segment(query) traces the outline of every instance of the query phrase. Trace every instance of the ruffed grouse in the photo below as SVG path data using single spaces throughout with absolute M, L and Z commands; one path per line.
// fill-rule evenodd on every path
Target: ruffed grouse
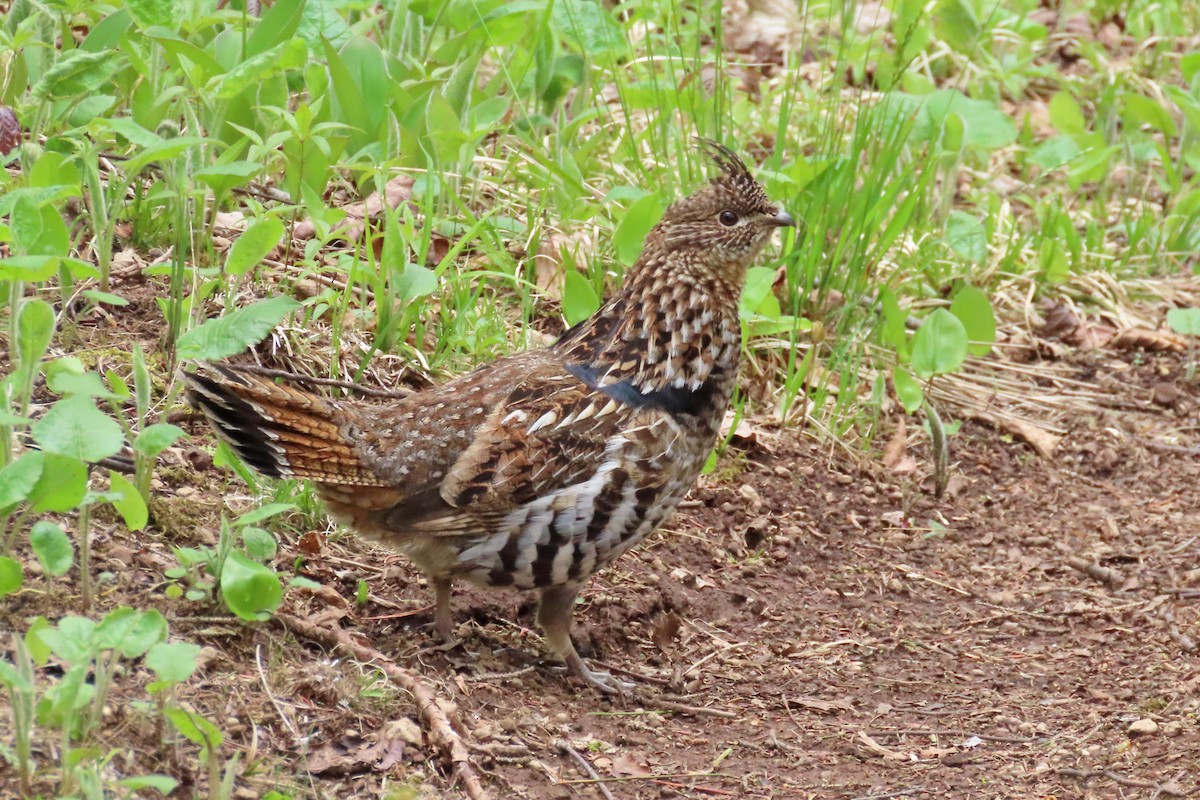
M 188 396 L 248 465 L 267 476 L 311 479 L 333 519 L 408 556 L 429 577 L 436 591 L 436 627 L 443 638 L 452 642 L 451 585 L 455 579 L 541 591 L 537 619 L 550 646 L 573 673 L 603 692 L 622 686 L 609 674 L 589 669 L 569 638 L 574 601 L 584 581 L 641 541 L 667 517 L 695 481 L 714 443 L 737 376 L 740 342 L 738 303 L 747 269 L 775 228 L 795 225 L 791 217 L 773 204 L 739 158 L 722 145 L 705 142 L 720 171 L 707 187 L 671 205 L 650 233 L 621 290 L 591 317 L 570 329 L 554 345 L 501 359 L 443 385 L 386 406 L 330 400 L 221 365 L 187 375 Z

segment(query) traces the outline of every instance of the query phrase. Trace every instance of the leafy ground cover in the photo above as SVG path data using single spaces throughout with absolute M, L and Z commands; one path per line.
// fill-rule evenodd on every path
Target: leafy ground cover
M 0 348 L 7 368 L 0 388 L 0 789 L 6 797 L 879 797 L 1184 796 L 1197 790 L 1197 422 L 1199 57 L 1192 51 L 1200 10 L 1188 3 L 874 2 L 858 4 L 599 2 L 195 2 L 0 1 Z M 332 393 L 408 391 L 550 337 L 591 312 L 620 278 L 666 203 L 702 180 L 695 134 L 733 143 L 802 226 L 749 275 L 742 303 L 747 359 L 735 412 L 708 474 L 670 527 L 591 585 L 579 615 L 582 648 L 640 681 L 638 693 L 617 702 L 582 693 L 542 663 L 528 597 L 464 590 L 463 652 L 431 650 L 427 589 L 404 563 L 328 526 L 304 485 L 258 481 L 179 406 L 176 371 L 189 360 L 252 354 L 262 365 L 324 380 Z

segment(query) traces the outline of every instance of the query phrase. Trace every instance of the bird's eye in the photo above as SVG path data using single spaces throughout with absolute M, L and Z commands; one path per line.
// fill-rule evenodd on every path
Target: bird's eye
M 727 227 L 731 227 L 737 224 L 739 220 L 739 215 L 735 212 L 731 210 L 723 210 L 718 217 L 721 224 Z

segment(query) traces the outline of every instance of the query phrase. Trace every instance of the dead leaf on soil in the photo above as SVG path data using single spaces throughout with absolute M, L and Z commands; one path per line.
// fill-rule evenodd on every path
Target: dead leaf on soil
M 888 760 L 899 761 L 907 761 L 911 759 L 905 754 L 890 750 L 879 743 L 867 734 L 866 730 L 860 730 L 857 735 L 858 741 L 866 747 L 871 752 Z
M 1135 327 L 1122 331 L 1113 338 L 1111 343 L 1114 348 L 1139 349 L 1174 352 L 1184 352 L 1187 348 L 1187 342 L 1183 337 L 1172 332 L 1164 330 L 1155 330 Z
M 797 5 L 793 0 L 746 0 L 727 4 L 724 14 L 726 47 L 734 52 L 746 54 L 761 62 L 783 63 L 783 53 L 798 50 L 803 38 L 803 25 Z
M 1062 438 L 1041 428 L 1029 421 L 1018 418 L 998 415 L 978 408 L 962 408 L 963 413 L 973 419 L 987 423 L 998 429 L 1016 436 L 1026 442 L 1043 458 L 1050 459 Z
M 785 697 L 784 702 L 787 709 L 812 711 L 821 714 L 834 714 L 852 711 L 854 705 L 846 698 L 830 701 L 812 697 Z
M 737 413 L 731 410 L 726 412 L 725 416 L 722 422 L 719 435 L 722 440 L 727 440 L 742 449 L 749 449 L 753 446 L 759 447 L 770 453 L 768 443 L 773 434 L 763 426 L 756 424 L 745 418 L 738 419 Z M 736 428 L 733 426 L 736 420 Z
M 407 175 L 398 175 L 387 182 L 383 196 L 378 192 L 373 192 L 364 201 L 341 207 L 351 223 L 340 236 L 346 241 L 356 242 L 360 240 L 368 221 L 376 219 L 385 207 L 396 209 L 401 203 L 411 201 L 414 179 Z M 308 220 L 303 220 L 295 225 L 292 238 L 302 241 L 312 239 L 316 232 L 315 224 Z
M 638 758 L 625 753 L 619 753 L 612 756 L 609 771 L 614 777 L 639 776 L 644 776 L 652 774 L 647 761 L 643 758 Z
M 882 458 L 882 464 L 891 471 L 900 474 L 908 474 L 916 471 L 917 465 L 916 459 L 906 453 L 907 438 L 906 423 L 904 418 L 900 417 L 895 431 L 885 446 Z
M 671 644 L 678 638 L 682 622 L 681 618 L 675 612 L 669 612 L 658 617 L 654 624 L 651 636 L 653 642 L 660 651 L 666 652 Z

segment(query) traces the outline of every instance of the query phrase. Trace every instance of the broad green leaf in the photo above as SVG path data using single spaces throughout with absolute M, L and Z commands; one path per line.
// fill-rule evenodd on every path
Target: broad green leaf
M 590 281 L 574 269 L 568 269 L 564 278 L 564 285 L 562 297 L 562 309 L 568 325 L 572 326 L 591 316 L 600 306 L 600 300 Z
M 136 438 L 133 445 L 135 450 L 152 458 L 158 455 L 186 433 L 177 426 L 167 423 L 158 423 L 149 426 L 142 431 Z
M 282 587 L 278 578 L 272 570 L 235 550 L 229 553 L 222 567 L 220 583 L 222 596 L 226 604 L 233 613 L 247 621 L 256 621 L 268 619 L 278 607 L 282 598 Z
M 156 610 L 138 611 L 125 606 L 108 613 L 96 628 L 95 640 L 98 646 L 103 648 L 117 650 L 126 658 L 137 658 L 144 654 L 155 644 L 166 641 L 168 630 L 167 620 Z
M 927 317 L 914 336 L 911 363 L 914 372 L 922 379 L 953 372 L 961 366 L 968 352 L 968 339 L 966 329 L 958 318 L 945 309 L 939 308 Z
M 179 707 L 169 707 L 163 713 L 178 732 L 197 745 L 202 748 L 202 752 L 206 753 L 219 747 L 223 741 L 223 735 L 218 728 L 198 713 L 192 712 Z
M 162 26 L 173 30 L 177 29 L 182 18 L 182 10 L 176 0 L 126 0 L 126 4 L 136 21 L 144 28 L 155 26 Z
M 1064 90 L 1055 94 L 1048 104 L 1048 112 L 1051 123 L 1060 133 L 1073 136 L 1087 132 L 1087 123 L 1081 107 L 1070 92 Z
M 1173 308 L 1168 311 L 1166 317 L 1169 327 L 1178 334 L 1192 336 L 1200 336 L 1200 307 L 1192 307 L 1190 308 Z
M 87 462 L 95 462 L 113 455 L 120 451 L 124 443 L 124 435 L 120 425 L 98 409 L 92 399 L 84 395 L 76 395 L 57 401 L 43 417 L 33 424 L 31 429 L 35 440 L 45 452 L 65 456 Z
M 309 50 L 302 39 L 290 39 L 244 61 L 225 74 L 210 81 L 206 90 L 215 100 L 231 100 L 246 90 L 282 73 L 303 67 L 307 60 Z
M 947 223 L 945 242 L 953 251 L 962 257 L 977 264 L 985 262 L 987 257 L 987 230 L 983 221 L 967 213 L 955 210 L 950 213 Z
M 23 255 L 0 259 L 0 280 L 8 280 L 26 282 L 41 282 L 54 275 L 63 259 L 56 256 L 34 255 Z
M 68 536 L 58 525 L 46 520 L 41 520 L 34 524 L 30 532 L 30 542 L 36 556 L 47 574 L 56 577 L 63 575 L 70 569 L 74 562 L 74 548 Z
M 613 239 L 618 261 L 627 266 L 632 265 L 640 254 L 646 235 L 662 216 L 665 208 L 660 198 L 654 194 L 647 194 L 631 204 L 621 219 L 613 233 Z
M 1039 145 L 1029 156 L 1029 160 L 1043 170 L 1048 171 L 1056 169 L 1069 163 L 1078 158 L 1083 151 L 1073 137 L 1068 135 L 1060 135 L 1047 140 Z
M 132 531 L 142 530 L 148 522 L 148 509 L 144 500 L 133 483 L 122 475 L 114 471 L 110 471 L 110 481 L 111 491 L 118 495 L 117 499 L 112 499 L 111 503 L 121 515 L 128 528 Z
M 139 792 L 146 789 L 154 789 L 162 795 L 166 796 L 172 793 L 179 783 L 175 778 L 159 774 L 152 774 L 119 779 L 116 783 L 121 786 Z
M 20 366 L 31 374 L 36 364 L 41 361 L 54 335 L 54 307 L 44 300 L 26 300 L 20 304 L 20 316 L 17 321 L 17 350 Z
M 969 54 L 973 51 L 981 31 L 981 26 L 972 4 L 964 0 L 939 0 L 933 11 L 934 31 L 936 35 L 960 53 Z
M 86 494 L 88 483 L 88 467 L 85 462 L 75 458 L 43 452 L 44 462 L 41 475 L 27 498 L 35 512 L 65 512 L 74 510 L 82 501 Z
M 200 646 L 190 643 L 172 643 L 160 642 L 152 646 L 146 653 L 145 663 L 155 674 L 159 680 L 180 683 L 188 679 L 196 669 L 197 664 L 196 660 L 201 650 Z
M 897 365 L 893 370 L 892 377 L 897 397 L 907 413 L 911 414 L 921 407 L 924 400 L 923 390 L 921 385 L 903 365 Z
M 23 584 L 23 568 L 19 561 L 6 556 L 0 556 L 0 598 L 19 591 Z
M 183 334 L 178 341 L 177 352 L 180 359 L 214 361 L 237 354 L 259 341 L 272 331 L 286 315 L 301 305 L 294 299 L 280 295 L 236 310 L 222 317 L 212 319 Z
M 284 235 L 284 224 L 276 217 L 266 217 L 251 224 L 235 241 L 229 251 L 225 264 L 225 270 L 227 274 L 241 277 L 257 264 L 279 244 Z
M 54 100 L 71 99 L 94 93 L 124 66 L 125 58 L 119 51 L 111 50 L 91 54 L 79 49 L 65 53 L 42 77 L 34 87 L 32 93 L 35 98 L 41 100 Z
M 199 169 L 192 173 L 193 179 L 207 186 L 213 191 L 214 195 L 223 196 L 234 188 L 244 185 L 249 182 L 262 171 L 264 165 L 248 161 L 235 161 L 229 163 L 217 164 Z
M 627 52 L 629 46 L 622 28 L 613 15 L 599 0 L 556 0 L 552 9 L 552 17 L 554 24 L 562 33 L 565 39 L 578 48 L 590 59 L 613 59 Z
M 244 550 L 248 556 L 261 563 L 269 562 L 277 553 L 277 543 L 274 536 L 264 529 L 253 526 L 247 526 L 242 529 L 241 533 Z
M 41 640 L 59 658 L 71 664 L 80 664 L 90 660 L 96 650 L 94 642 L 96 623 L 89 619 L 77 616 L 68 616 L 61 619 L 55 627 L 42 630 L 39 635 Z
M 437 275 L 431 270 L 423 266 L 409 262 L 398 277 L 392 277 L 395 282 L 394 289 L 397 295 L 403 302 L 408 303 L 430 294 L 437 288 Z
M 1177 127 L 1169 112 L 1159 102 L 1148 97 L 1127 93 L 1122 98 L 1123 109 L 1122 115 L 1127 125 L 1132 123 L 1131 127 L 1138 127 L 1144 124 L 1162 133 L 1169 138 L 1177 136 Z
M 968 284 L 963 286 L 954 297 L 949 311 L 962 322 L 969 338 L 968 352 L 973 355 L 982 356 L 989 354 L 996 335 L 996 325 L 993 310 L 986 294 L 979 289 Z
M 27 498 L 35 487 L 43 471 L 44 454 L 40 451 L 30 450 L 0 469 L 0 510 L 5 509 Z

